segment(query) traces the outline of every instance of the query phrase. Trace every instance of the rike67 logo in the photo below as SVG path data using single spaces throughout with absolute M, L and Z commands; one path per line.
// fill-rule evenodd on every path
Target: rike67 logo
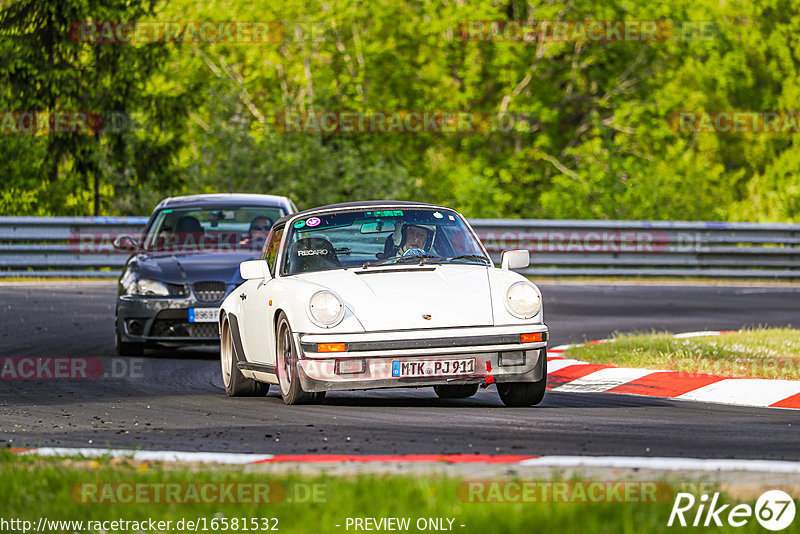
M 773 531 L 780 531 L 792 524 L 796 511 L 796 505 L 791 496 L 780 490 L 770 490 L 760 496 L 753 508 L 748 504 L 740 504 L 733 506 L 719 503 L 720 494 L 716 492 L 709 498 L 709 494 L 703 494 L 698 500 L 691 493 L 677 493 L 667 526 L 701 526 L 705 527 L 714 526 L 721 527 L 725 524 L 735 527 L 741 527 L 748 523 L 754 516 L 760 525 L 766 529 Z

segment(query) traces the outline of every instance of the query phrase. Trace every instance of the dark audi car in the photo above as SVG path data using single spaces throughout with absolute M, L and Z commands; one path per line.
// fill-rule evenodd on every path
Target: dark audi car
M 119 279 L 116 312 L 116 346 L 118 354 L 128 356 L 141 355 L 145 347 L 172 347 L 194 344 L 210 344 L 219 342 L 217 322 L 220 302 L 241 282 L 239 263 L 258 256 L 273 223 L 285 215 L 297 212 L 294 203 L 286 197 L 249 194 L 209 194 L 167 198 L 157 205 L 142 236 L 124 235 L 117 237 L 114 244 L 120 250 L 132 252 Z

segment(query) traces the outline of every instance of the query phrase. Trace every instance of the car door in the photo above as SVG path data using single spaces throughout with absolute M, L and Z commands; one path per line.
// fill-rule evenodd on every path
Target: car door
M 274 334 L 271 313 L 273 309 L 269 303 L 273 298 L 272 293 L 276 284 L 274 277 L 277 258 L 283 233 L 283 228 L 273 229 L 267 239 L 262 256 L 267 262 L 271 276 L 261 280 L 251 280 L 242 303 L 245 349 L 249 360 L 256 363 L 273 364 L 275 360 L 274 355 Z

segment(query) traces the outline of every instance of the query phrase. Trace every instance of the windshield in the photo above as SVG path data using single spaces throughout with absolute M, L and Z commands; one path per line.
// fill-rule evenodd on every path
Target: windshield
M 250 250 L 260 250 L 274 222 L 285 214 L 284 209 L 277 207 L 226 207 L 222 208 L 199 208 L 165 209 L 158 213 L 144 241 L 144 250 L 157 251 L 232 252 Z
M 492 264 L 463 220 L 456 214 L 447 210 L 424 209 L 371 210 L 330 213 L 312 216 L 295 221 L 289 230 L 281 274 L 289 274 L 398 263 L 435 263 L 442 262 Z

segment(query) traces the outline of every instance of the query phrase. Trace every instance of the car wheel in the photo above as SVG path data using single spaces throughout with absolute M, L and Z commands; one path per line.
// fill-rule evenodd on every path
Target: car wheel
M 298 366 L 298 352 L 295 345 L 290 325 L 285 315 L 281 313 L 279 317 L 276 333 L 276 343 L 277 353 L 276 358 L 278 379 L 282 397 L 286 405 L 301 404 L 317 404 L 323 401 L 326 392 L 313 393 L 304 391 L 299 381 Z
M 521 407 L 537 405 L 542 401 L 545 394 L 547 381 L 547 369 L 546 350 L 542 350 L 542 356 L 543 360 L 542 378 L 534 382 L 504 383 L 497 383 L 497 389 L 500 397 L 504 405 L 511 407 Z
M 220 341 L 220 356 L 222 379 L 226 393 L 229 397 L 252 396 L 265 396 L 269 390 L 269 385 L 246 377 L 245 378 L 236 364 L 241 360 L 234 347 L 231 329 L 229 323 L 226 318 L 223 324 L 222 335 Z
M 434 386 L 434 390 L 438 397 L 442 399 L 454 399 L 467 398 L 475 395 L 479 388 L 479 384 L 467 384 L 465 385 L 448 385 Z
M 128 357 L 133 356 L 142 356 L 144 353 L 144 343 L 134 343 L 121 341 L 118 324 L 115 327 L 115 345 L 116 351 L 119 356 L 124 356 Z

